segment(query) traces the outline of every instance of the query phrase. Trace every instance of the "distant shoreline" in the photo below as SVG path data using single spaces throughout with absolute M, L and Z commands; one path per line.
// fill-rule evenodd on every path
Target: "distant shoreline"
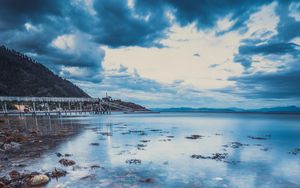
M 262 112 L 246 111 L 239 111 L 241 112 L 237 111 L 171 111 L 171 110 L 169 111 L 165 110 L 167 111 L 157 111 L 155 112 L 163 113 L 167 112 L 168 113 L 220 113 L 237 114 L 285 114 L 289 115 L 287 114 L 294 115 L 300 115 L 300 112 Z

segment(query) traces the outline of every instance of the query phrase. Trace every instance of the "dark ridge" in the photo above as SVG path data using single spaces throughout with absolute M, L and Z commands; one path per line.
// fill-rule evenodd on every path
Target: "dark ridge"
M 128 107 L 133 109 L 137 111 L 149 111 L 148 109 L 143 106 L 141 106 L 141 105 L 130 102 L 126 102 L 121 100 L 112 100 L 113 103 Z M 117 110 L 114 108 L 112 108 L 112 110 Z
M 47 68 L 29 57 L 14 50 L 10 50 L 4 46 L 0 46 L 0 96 L 24 96 L 47 97 L 91 97 L 78 87 L 69 81 L 60 77 L 56 75 Z

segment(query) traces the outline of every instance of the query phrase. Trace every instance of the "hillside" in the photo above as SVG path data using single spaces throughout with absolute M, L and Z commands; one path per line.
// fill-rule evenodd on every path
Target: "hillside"
M 33 60 L 27 56 L 17 52 L 13 50 L 8 49 L 4 46 L 0 46 L 0 96 L 28 96 L 67 97 L 90 97 L 85 92 L 71 82 L 56 75 L 47 68 L 41 64 Z
M 149 110 L 142 106 L 131 102 L 127 102 L 119 100 L 112 100 L 113 103 L 124 106 L 131 108 L 137 111 L 149 111 Z M 112 108 L 112 110 L 117 110 L 114 108 Z

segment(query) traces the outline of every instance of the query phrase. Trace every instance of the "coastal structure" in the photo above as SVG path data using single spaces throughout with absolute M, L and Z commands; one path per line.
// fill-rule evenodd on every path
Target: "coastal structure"
M 80 113 L 80 114 L 84 113 L 105 114 L 111 114 L 112 108 L 122 111 L 131 112 L 135 110 L 129 107 L 114 103 L 115 102 L 111 100 L 107 100 L 107 98 L 102 99 L 98 98 L 92 98 L 70 97 L 24 97 L 4 96 L 0 96 L 0 101 L 2 109 L 0 114 L 5 115 L 23 115 L 27 114 L 38 115 L 59 115 L 66 114 L 64 115 L 73 114 Z

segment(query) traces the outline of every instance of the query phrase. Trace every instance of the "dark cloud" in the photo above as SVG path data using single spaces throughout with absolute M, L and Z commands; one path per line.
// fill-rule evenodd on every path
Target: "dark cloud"
M 234 61 L 241 64 L 245 69 L 247 69 L 251 67 L 252 62 L 252 58 L 249 56 L 244 56 L 239 54 L 234 56 Z
M 96 83 L 104 79 L 101 73 L 104 51 L 98 47 L 104 45 L 114 48 L 129 46 L 156 47 L 162 47 L 161 40 L 165 38 L 171 24 L 166 12 L 170 11 L 174 14 L 176 22 L 183 26 L 194 23 L 199 30 L 214 28 L 218 20 L 228 16 L 235 23 L 229 30 L 244 28 L 251 14 L 256 11 L 263 5 L 270 4 L 270 0 L 257 1 L 249 0 L 212 1 L 208 0 L 190 0 L 186 1 L 178 0 L 134 0 L 134 7 L 129 7 L 126 0 L 96 0 L 88 6 L 85 1 L 57 0 L 0 0 L 0 42 L 9 47 L 27 54 L 43 63 L 59 74 L 75 80 L 84 80 Z M 251 56 L 256 54 L 263 55 L 276 54 L 280 55 L 287 54 L 298 55 L 298 46 L 289 40 L 300 35 L 300 23 L 289 15 L 289 10 L 290 1 L 278 1 L 279 5 L 276 8 L 276 12 L 280 19 L 277 29 L 279 33 L 267 41 L 259 39 L 243 41 L 234 60 L 242 65 L 247 69 L 251 67 L 252 60 Z M 117 78 L 111 77 L 114 87 L 126 87 L 133 90 L 156 92 L 164 91 L 166 87 L 152 80 L 142 79 L 138 74 L 129 76 L 125 74 Z M 273 78 L 276 81 L 275 75 L 262 74 L 246 75 L 240 78 L 232 78 L 240 88 L 248 86 L 255 87 L 255 80 L 262 86 L 266 85 L 266 90 L 271 87 L 266 80 Z M 52 42 L 59 37 L 71 34 L 79 37 L 75 38 L 75 46 L 60 48 L 53 46 Z M 298 81 L 294 71 L 278 74 L 278 80 L 289 78 L 288 74 L 294 75 L 293 79 Z M 127 71 L 126 67 L 120 67 L 119 72 L 123 74 Z M 254 80 L 248 84 L 247 79 Z M 173 89 L 165 92 L 172 93 Z
M 276 14 L 279 16 L 280 20 L 280 21 L 277 27 L 277 31 L 278 33 L 274 38 L 281 41 L 288 41 L 296 37 L 299 37 L 300 35 L 300 26 L 300 22 L 296 20 L 290 14 L 290 10 L 289 8 L 291 4 L 290 1 L 279 1 L 279 5 L 276 8 Z M 298 3 L 299 3 L 299 1 L 293 1 L 291 2 Z
M 249 99 L 265 99 L 270 100 L 287 99 L 298 100 L 300 97 L 300 73 L 299 62 L 300 58 L 299 54 L 299 46 L 291 41 L 295 37 L 300 36 L 299 32 L 295 32 L 300 29 L 300 22 L 297 22 L 294 18 L 290 16 L 290 12 L 289 7 L 291 3 L 290 1 L 278 1 L 278 4 L 275 9 L 276 13 L 279 17 L 279 22 L 276 29 L 277 32 L 271 37 L 266 39 L 262 39 L 271 33 L 269 30 L 260 34 L 256 33 L 251 34 L 253 38 L 243 40 L 239 49 L 238 54 L 235 54 L 234 61 L 243 65 L 246 70 L 251 67 L 252 63 L 253 63 L 252 56 L 256 55 L 261 56 L 273 62 L 277 61 L 285 64 L 277 67 L 277 71 L 250 73 L 245 71 L 242 76 L 230 78 L 230 81 L 235 81 L 235 87 L 229 87 L 222 90 L 222 92 L 234 94 Z M 288 59 L 283 56 L 289 54 L 292 58 Z
M 260 98 L 281 99 L 289 99 L 291 98 L 296 99 L 300 99 L 300 69 L 295 69 L 291 70 L 284 70 L 277 72 L 273 72 L 267 73 L 259 72 L 254 74 L 244 75 L 240 77 L 234 77 L 229 80 L 236 82 L 236 88 L 228 88 L 222 91 L 224 92 L 234 94 L 234 93 L 242 97 L 256 99 Z
M 0 31 L 9 30 L 13 30 L 17 28 L 21 28 L 26 22 L 30 22 L 35 24 L 40 23 L 47 20 L 49 16 L 61 16 L 64 9 L 64 5 L 70 1 L 50 0 L 42 0 L 44 1 L 36 0 L 25 0 L 27 1 L 19 0 L 0 0 Z
M 299 50 L 296 49 L 299 48 L 299 45 L 289 42 L 281 42 L 273 43 L 275 42 L 271 42 L 266 44 L 252 45 L 243 45 L 239 47 L 239 54 L 244 55 L 262 54 L 263 55 L 276 54 L 280 55 L 285 54 L 290 54 L 299 53 Z
M 270 31 L 266 31 L 260 34 L 255 31 L 252 35 L 254 38 L 242 40 L 241 42 L 241 46 L 239 47 L 239 51 L 234 58 L 235 62 L 240 63 L 247 69 L 251 67 L 252 61 L 252 56 L 255 55 L 263 55 L 261 56 L 274 55 L 281 56 L 287 54 L 294 56 L 299 56 L 300 49 L 298 45 L 290 41 L 294 38 L 300 36 L 300 32 L 295 32 L 300 30 L 300 22 L 296 21 L 290 14 L 290 4 L 298 1 L 277 1 L 277 5 L 275 9 L 276 14 L 279 18 L 279 22 L 276 29 L 278 33 L 268 39 L 260 39 L 272 33 Z
M 123 0 L 111 0 L 109 1 L 95 1 L 94 7 L 97 13 L 98 21 L 93 32 L 96 40 L 100 43 L 107 45 L 111 47 L 130 46 L 142 46 L 146 47 L 153 46 L 161 47 L 159 40 L 166 36 L 165 30 L 169 25 L 169 21 L 165 15 L 163 10 L 159 7 L 149 10 L 145 7 L 144 12 L 138 11 L 136 12 L 128 7 L 127 1 Z
M 215 26 L 218 20 L 225 17 L 229 15 L 231 16 L 231 20 L 236 20 L 236 23 L 229 29 L 237 28 L 243 26 L 248 19 L 251 13 L 255 12 L 261 6 L 267 4 L 271 2 L 270 0 L 258 1 L 246 0 L 242 1 L 236 0 L 227 1 L 223 0 L 218 1 L 202 0 L 201 1 L 197 0 L 181 1 L 183 0 L 164 0 L 163 2 L 167 3 L 174 11 L 176 19 L 182 26 L 188 25 L 189 24 L 195 22 L 197 27 L 200 29 L 210 28 Z

